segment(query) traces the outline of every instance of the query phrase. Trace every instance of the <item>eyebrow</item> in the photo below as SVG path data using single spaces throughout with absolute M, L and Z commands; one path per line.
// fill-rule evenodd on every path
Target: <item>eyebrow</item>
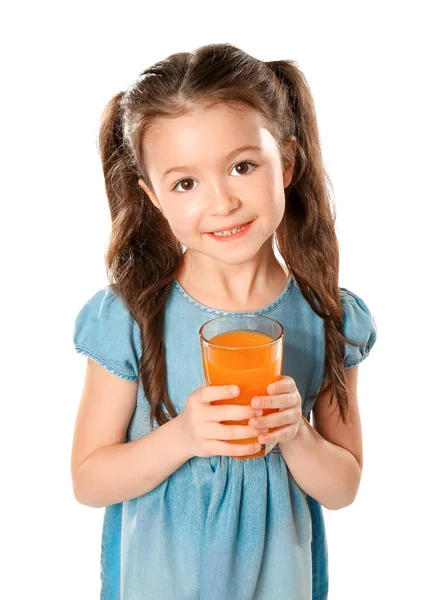
M 259 146 L 251 145 L 247 145 L 236 149 L 227 154 L 226 158 L 227 160 L 239 153 L 248 150 L 255 150 L 260 151 L 264 150 Z M 177 166 L 169 169 L 162 175 L 161 179 L 163 179 L 170 173 L 174 171 L 189 171 L 193 167 L 187 166 Z

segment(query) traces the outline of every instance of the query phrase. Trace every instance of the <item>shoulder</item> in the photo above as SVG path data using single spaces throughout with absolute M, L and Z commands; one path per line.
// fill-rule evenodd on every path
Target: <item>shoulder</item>
M 108 315 L 116 316 L 118 315 L 125 316 L 126 314 L 130 314 L 124 302 L 109 284 L 97 291 L 85 301 L 78 315 L 81 315 L 87 313 L 102 313 L 103 311 Z
M 108 326 L 119 325 L 124 322 L 134 328 L 138 327 L 125 303 L 115 291 L 109 285 L 100 289 L 87 299 L 79 311 L 75 319 L 76 323 L 81 323 L 86 320 L 91 321 L 97 321 L 104 323 Z
M 366 304 L 362 298 L 352 291 L 344 287 L 340 287 L 340 298 L 342 302 L 347 305 L 357 306 L 367 313 L 369 310 Z
M 118 332 L 126 334 L 131 331 L 133 335 L 139 335 L 139 329 L 138 325 L 123 301 L 115 291 L 109 286 L 100 289 L 87 299 L 79 311 L 75 319 L 74 327 L 74 331 L 77 336 L 92 330 L 107 330 L 108 335 L 118 337 Z
M 364 300 L 360 296 L 346 288 L 340 287 L 340 297 L 343 313 L 343 334 L 352 341 L 362 345 L 359 347 L 346 344 L 345 349 L 345 369 L 357 364 L 366 358 L 377 340 L 377 328 L 374 316 Z
M 128 379 L 136 379 L 138 372 L 137 365 L 140 352 L 140 333 L 138 325 L 123 301 L 115 291 L 109 285 L 98 290 L 85 301 L 75 318 L 73 336 L 76 351 L 88 356 L 104 366 L 111 366 L 114 373 Z

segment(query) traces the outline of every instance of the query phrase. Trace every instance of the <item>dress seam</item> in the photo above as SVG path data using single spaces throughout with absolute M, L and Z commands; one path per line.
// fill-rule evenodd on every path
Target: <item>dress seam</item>
M 257 314 L 255 315 L 269 314 L 284 303 L 290 296 L 295 286 L 295 282 L 293 277 L 291 274 L 290 279 L 281 295 L 272 303 L 261 309 L 246 311 L 225 311 L 209 308 L 193 299 L 175 280 L 173 287 L 188 304 L 201 311 L 216 316 L 221 316 L 225 315 L 232 316 L 240 316 L 248 314 Z
M 94 360 L 103 366 L 114 374 L 129 381 L 133 381 L 137 379 L 137 376 L 131 376 L 118 369 L 110 364 L 101 357 L 85 346 L 79 344 L 75 344 L 75 348 L 77 352 L 90 358 Z
M 372 346 L 370 346 L 368 350 L 359 358 L 353 361 L 348 363 L 344 363 L 344 369 L 349 368 L 361 363 L 363 360 L 369 356 Z

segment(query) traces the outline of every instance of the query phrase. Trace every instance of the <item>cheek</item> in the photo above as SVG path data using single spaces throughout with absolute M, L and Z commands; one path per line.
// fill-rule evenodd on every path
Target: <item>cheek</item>
M 286 203 L 283 185 L 280 185 L 280 181 L 275 177 L 271 178 L 267 178 L 264 185 L 261 186 L 255 196 L 257 212 L 266 218 L 270 227 L 276 229 L 279 225 L 283 217 L 285 210 L 285 203 Z
M 286 203 L 285 192 L 283 185 L 283 178 L 281 173 L 276 172 L 272 182 L 273 213 L 274 217 L 274 228 L 277 228 L 282 220 L 283 216 L 285 212 L 285 207 Z
M 275 223 L 274 226 L 275 230 L 279 226 L 283 218 L 285 212 L 286 202 L 285 194 L 283 190 L 281 191 L 279 190 L 275 198 L 273 211 Z
M 179 208 L 176 206 L 170 207 L 169 205 L 166 215 L 172 230 L 178 239 L 182 241 L 200 232 L 200 226 L 203 215 L 199 207 L 189 202 L 183 201 L 179 203 Z

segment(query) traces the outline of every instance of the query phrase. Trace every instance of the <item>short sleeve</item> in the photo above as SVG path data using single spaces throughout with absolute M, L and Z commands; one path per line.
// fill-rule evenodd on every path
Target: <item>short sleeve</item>
M 138 325 L 119 297 L 109 285 L 95 293 L 82 307 L 75 319 L 73 338 L 74 345 L 77 352 L 86 356 L 98 363 L 114 374 L 124 379 L 131 381 L 138 379 L 138 372 L 140 349 L 140 334 Z
M 373 316 L 363 300 L 354 293 L 345 288 L 340 288 L 340 295 L 343 312 L 343 334 L 352 341 L 363 344 L 362 348 L 345 343 L 344 369 L 355 366 L 364 360 L 369 354 L 376 341 L 377 335 L 376 323 Z

